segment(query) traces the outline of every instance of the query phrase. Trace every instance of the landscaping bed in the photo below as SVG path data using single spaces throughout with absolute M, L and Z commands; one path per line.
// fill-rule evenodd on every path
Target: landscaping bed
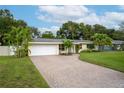
M 95 64 L 106 67 L 119 71 L 124 72 L 124 51 L 113 51 L 111 52 L 94 52 L 88 53 L 84 52 L 80 53 L 80 60 L 82 60 L 90 63 Z
M 45 80 L 44 79 L 40 74 L 33 64 L 28 57 L 23 58 L 7 57 L 0 57 L 0 87 L 8 87 L 12 88 L 10 87 L 17 88 L 15 87 L 24 88 L 36 88 L 41 87 L 45 88 L 49 87 Z

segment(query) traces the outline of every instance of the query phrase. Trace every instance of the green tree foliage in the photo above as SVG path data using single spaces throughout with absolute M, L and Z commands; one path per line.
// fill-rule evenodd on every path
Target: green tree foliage
M 106 26 L 105 28 L 104 26 L 99 24 L 95 24 L 94 26 L 93 24 L 93 29 L 94 33 L 106 34 L 107 28 L 106 30 Z
M 112 45 L 112 39 L 105 34 L 101 34 L 98 33 L 94 34 L 93 38 L 92 36 L 94 44 L 98 46 L 99 46 L 99 51 L 103 51 L 104 46 L 107 45 Z
M 120 26 L 119 30 L 115 31 L 113 34 L 113 39 L 118 40 L 124 40 L 124 22 L 123 21 L 118 25 Z
M 63 24 L 59 31 L 57 33 L 57 38 L 62 38 L 73 39 L 77 39 L 80 37 L 77 36 L 78 32 L 78 24 L 74 22 L 70 21 L 68 21 L 68 22 Z
M 11 28 L 14 23 L 13 19 L 14 21 L 13 16 L 12 14 L 9 10 L 5 9 L 4 10 L 0 9 L 0 41 L 1 45 L 6 45 L 6 41 L 4 39 L 4 35 L 10 31 L 11 31 Z
M 124 40 L 124 32 L 122 31 L 115 31 L 113 34 L 113 39 L 116 40 Z
M 79 26 L 78 34 L 79 33 L 78 35 L 79 39 L 86 39 L 87 37 L 85 33 L 86 32 L 88 31 L 85 26 L 84 23 L 80 23 Z
M 42 35 L 41 37 L 44 38 L 46 38 L 50 39 L 55 38 L 55 37 L 51 31 L 45 31 Z
M 74 39 L 80 39 L 91 40 L 91 37 L 96 33 L 106 34 L 111 35 L 111 31 L 113 30 L 109 30 L 105 27 L 101 25 L 97 24 L 92 26 L 92 25 L 82 23 L 78 23 L 70 21 L 69 21 L 65 23 L 64 23 L 60 29 L 59 30 L 58 32 L 57 30 L 57 38 L 61 38 Z
M 114 29 L 109 29 L 104 26 L 99 24 L 91 25 L 82 23 L 78 23 L 70 21 L 69 21 L 65 23 L 64 23 L 61 28 L 57 31 L 57 36 L 56 38 L 72 39 L 81 39 L 88 40 L 92 40 L 91 36 L 92 37 L 95 33 L 104 34 L 106 34 L 113 39 L 115 39 L 114 34 L 115 32 L 116 34 L 116 30 Z M 117 35 L 118 39 L 122 40 L 122 38 L 118 36 Z M 119 33 L 118 31 L 117 33 Z
M 26 27 L 28 26 L 26 22 L 22 20 L 14 20 L 14 26 L 17 27 L 23 27 L 21 28 Z
M 85 24 L 85 30 L 83 32 L 83 39 L 87 40 L 91 40 L 91 38 L 93 34 L 92 26 L 87 24 L 86 26 Z
M 115 31 L 115 29 L 109 29 L 101 25 L 97 24 L 93 25 L 93 29 L 92 27 L 94 35 L 96 33 L 102 34 L 106 34 L 110 37 L 113 38 L 113 34 Z
M 67 52 L 67 54 L 71 54 L 71 51 L 70 53 L 71 49 L 72 45 L 73 45 L 72 41 L 68 39 L 64 39 L 63 42 L 65 48 Z
M 32 34 L 32 38 L 39 38 L 40 36 L 40 31 L 37 31 L 39 30 L 35 27 L 30 27 L 30 31 Z
M 22 28 L 23 27 L 19 27 L 15 28 L 17 27 L 12 27 L 12 29 L 9 33 L 5 34 L 5 38 L 8 42 L 8 44 L 10 47 L 11 45 L 15 53 L 15 56 L 19 57 L 28 56 L 28 51 L 29 53 L 28 47 L 28 43 L 31 39 L 31 34 L 29 34 L 30 32 L 29 33 L 30 29 L 28 27 Z
M 106 34 L 113 39 L 114 39 L 113 32 L 114 34 L 116 30 L 114 29 L 106 29 L 106 33 L 104 34 Z
M 32 34 L 32 38 L 34 38 L 40 36 L 40 34 L 38 30 L 36 30 L 38 29 L 34 27 L 29 27 L 27 24 L 24 20 L 16 20 L 13 15 L 9 10 L 5 9 L 0 9 L 0 41 L 1 45 L 7 45 L 8 43 L 7 39 L 3 39 L 5 38 L 5 34 L 11 33 L 10 32 L 12 29 L 12 27 L 21 28 L 28 28 L 28 26 L 30 29 L 30 33 L 28 34 Z

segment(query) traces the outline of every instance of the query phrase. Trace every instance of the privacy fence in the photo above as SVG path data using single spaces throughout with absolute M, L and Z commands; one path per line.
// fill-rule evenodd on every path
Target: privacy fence
M 6 46 L 0 46 L 0 56 L 7 56 L 14 55 L 14 53 L 12 47 Z

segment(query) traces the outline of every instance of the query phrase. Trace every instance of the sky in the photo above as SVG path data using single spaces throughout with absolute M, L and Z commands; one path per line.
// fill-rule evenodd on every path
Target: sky
M 108 5 L 89 5 L 83 6 L 85 5 L 79 6 L 80 5 L 73 6 L 69 5 L 61 6 L 49 6 L 51 5 L 45 6 L 36 6 L 26 5 L 28 6 L 20 5 L 16 5 L 18 6 L 12 5 L 0 5 L 0 9 L 6 9 L 10 10 L 16 19 L 21 19 L 27 22 L 29 26 L 33 26 L 38 28 L 41 32 L 41 33 L 45 31 L 52 31 L 54 34 L 62 25 L 62 24 L 68 21 L 72 21 L 80 23 L 81 22 L 86 23 L 84 24 L 89 24 L 93 25 L 96 24 L 100 24 L 105 26 L 109 28 L 119 28 L 118 24 L 123 21 L 124 21 L 124 6 Z

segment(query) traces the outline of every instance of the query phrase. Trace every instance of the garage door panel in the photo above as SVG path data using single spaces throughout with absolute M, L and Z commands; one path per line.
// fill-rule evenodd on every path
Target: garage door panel
M 37 56 L 40 55 L 38 56 L 43 55 L 58 55 L 58 46 L 56 45 L 33 45 L 29 47 L 29 48 L 31 52 L 30 56 Z

